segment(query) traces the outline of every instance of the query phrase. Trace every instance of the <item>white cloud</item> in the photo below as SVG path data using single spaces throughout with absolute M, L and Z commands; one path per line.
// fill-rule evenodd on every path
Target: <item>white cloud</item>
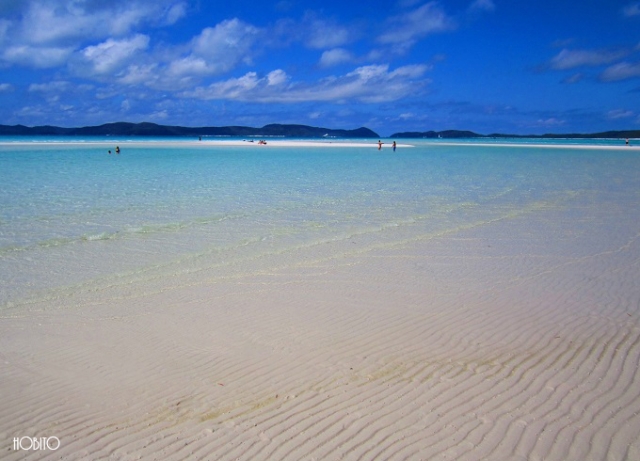
M 16 112 L 16 116 L 21 118 L 23 117 L 28 119 L 31 118 L 40 118 L 48 116 L 48 109 L 44 106 L 39 105 L 37 106 L 25 106 L 21 108 Z
M 130 64 L 122 76 L 117 79 L 119 83 L 127 85 L 134 85 L 151 84 L 159 78 L 158 66 L 155 64 Z
M 496 7 L 493 1 L 494 0 L 476 0 L 470 5 L 469 10 L 472 11 L 494 11 Z
M 45 83 L 33 84 L 29 84 L 28 91 L 31 93 L 37 93 L 51 105 L 55 105 L 62 110 L 69 110 L 72 106 L 63 103 L 68 102 L 68 97 L 72 94 L 76 96 L 93 88 L 87 85 L 76 85 L 68 81 L 62 80 L 54 80 Z M 67 109 L 63 109 L 63 106 L 68 107 Z M 57 106 L 59 102 L 61 105 Z
M 94 41 L 108 39 L 116 40 L 127 36 L 143 24 L 159 26 L 172 24 L 186 14 L 188 4 L 183 0 L 24 0 L 15 4 L 12 20 L 0 19 L 0 58 L 9 64 L 15 64 L 40 68 L 56 67 L 66 63 L 71 54 L 83 49 L 87 50 L 87 45 L 96 46 Z
M 354 57 L 347 50 L 340 48 L 333 48 L 335 49 L 328 50 L 323 53 L 320 60 L 320 66 L 325 67 L 331 67 L 340 64 L 352 61 Z
M 147 49 L 149 42 L 149 36 L 138 34 L 130 38 L 118 40 L 113 39 L 109 39 L 104 42 L 94 46 L 90 46 L 83 49 L 80 54 L 81 60 L 80 66 L 87 72 L 93 75 L 103 75 L 112 74 L 123 70 L 127 63 L 141 51 Z
M 563 125 L 567 122 L 565 120 L 556 118 L 554 117 L 549 117 L 551 118 L 543 119 L 539 119 L 533 123 L 532 122 L 532 126 L 541 127 L 545 127 L 549 128 L 558 127 Z
M 90 21 L 88 16 L 69 10 L 72 5 L 67 6 L 58 4 L 55 2 L 46 2 L 31 2 L 25 15 L 21 25 L 23 30 L 21 35 L 30 43 L 35 44 L 59 43 L 60 41 L 85 35 L 93 29 L 91 26 L 94 21 Z
M 221 74 L 234 68 L 241 62 L 250 63 L 257 47 L 257 43 L 261 35 L 261 30 L 236 18 L 231 20 L 226 20 L 213 27 L 207 28 L 191 41 L 189 55 L 170 62 L 168 68 L 168 74 L 172 76 L 199 76 Z
M 71 86 L 70 82 L 64 81 L 53 81 L 48 83 L 38 84 L 33 84 L 29 85 L 28 92 L 41 92 L 45 93 L 60 92 L 68 90 Z
M 60 100 L 61 94 L 66 92 L 71 88 L 71 84 L 69 82 L 61 81 L 53 81 L 55 82 L 41 83 L 32 83 L 29 87 L 29 93 L 41 93 L 45 100 L 50 104 L 57 104 Z
M 640 62 L 634 63 L 622 62 L 609 67 L 600 75 L 600 79 L 604 81 L 615 81 L 624 80 L 637 77 L 640 77 Z
M 43 47 L 24 45 L 12 46 L 5 49 L 1 56 L 4 61 L 14 64 L 18 64 L 38 68 L 50 68 L 59 66 L 65 63 L 74 50 L 68 47 Z
M 623 9 L 623 14 L 628 17 L 636 16 L 640 16 L 640 2 L 636 2 L 628 5 Z
M 205 99 L 227 99 L 250 100 L 251 96 L 250 92 L 260 84 L 264 85 L 267 84 L 266 79 L 259 80 L 255 72 L 249 72 L 242 77 L 214 83 L 205 88 L 201 87 L 183 94 L 184 96 Z
M 0 83 L 0 92 L 8 92 L 13 91 L 14 88 L 13 85 L 12 85 L 8 83 Z
M 553 69 L 560 70 L 565 70 L 585 66 L 597 66 L 610 63 L 625 56 L 627 52 L 623 51 L 597 50 L 574 50 L 564 49 L 557 55 L 550 60 L 550 65 Z
M 223 21 L 212 28 L 207 28 L 202 31 L 200 35 L 193 40 L 193 54 L 211 59 L 228 60 L 236 61 L 250 52 L 256 41 L 260 32 L 259 29 L 236 18 Z
M 267 86 L 277 86 L 282 85 L 287 82 L 289 78 L 287 74 L 282 70 L 278 69 L 271 72 L 267 75 Z
M 399 68 L 389 74 L 393 78 L 399 77 L 402 78 L 417 78 L 421 76 L 426 72 L 431 70 L 432 66 L 426 65 L 408 65 Z
M 630 111 L 631 110 L 615 109 L 617 110 L 612 110 L 606 113 L 607 117 L 607 118 L 612 119 L 612 120 L 625 118 L 630 118 L 634 116 L 634 112 Z
M 185 92 L 181 95 L 189 98 L 210 99 L 227 99 L 243 101 L 289 103 L 317 101 L 345 102 L 351 100 L 373 103 L 397 100 L 417 92 L 429 82 L 421 78 L 429 67 L 422 65 L 404 66 L 390 72 L 387 65 L 362 66 L 343 76 L 333 76 L 315 83 L 286 83 L 290 80 L 282 70 L 274 71 L 261 79 L 255 72 L 249 72 L 242 77 L 214 83 L 206 87 L 199 87 L 192 91 Z M 275 89 L 270 83 L 276 71 L 280 83 Z
M 378 37 L 378 42 L 389 45 L 394 45 L 406 50 L 419 40 L 431 34 L 444 32 L 452 30 L 457 27 L 455 21 L 447 15 L 437 2 L 430 2 L 408 13 L 392 17 L 387 22 L 387 27 L 388 31 Z
M 566 78 L 561 82 L 563 83 L 570 84 L 574 84 L 579 82 L 583 80 L 585 76 L 581 73 L 577 73 L 567 78 Z
M 11 25 L 10 21 L 4 19 L 0 19 L 0 43 L 1 45 L 4 41 L 5 37 Z
M 334 21 L 319 18 L 312 14 L 307 14 L 303 20 L 302 29 L 305 35 L 305 42 L 308 47 L 318 49 L 325 49 L 338 47 L 346 44 L 352 41 L 354 37 L 353 29 L 340 25 Z
M 186 16 L 187 10 L 187 6 L 185 2 L 181 2 L 170 6 L 166 13 L 165 24 L 170 25 L 174 24 L 181 19 Z
M 80 1 L 69 2 L 52 0 L 41 1 L 35 0 L 30 3 L 22 24 L 23 37 L 31 43 L 40 44 L 63 43 L 77 42 L 78 40 L 111 36 L 120 36 L 128 34 L 132 28 L 142 22 L 158 16 L 162 11 L 151 2 L 136 1 L 105 3 L 96 8 L 90 2 Z
M 149 119 L 152 120 L 156 120 L 161 121 L 166 120 L 170 117 L 169 116 L 168 112 L 165 110 L 161 110 L 153 112 L 149 115 Z
M 168 73 L 175 76 L 202 76 L 216 73 L 223 68 L 221 63 L 214 62 L 210 66 L 207 61 L 203 58 L 191 55 L 187 57 L 176 60 L 170 63 Z

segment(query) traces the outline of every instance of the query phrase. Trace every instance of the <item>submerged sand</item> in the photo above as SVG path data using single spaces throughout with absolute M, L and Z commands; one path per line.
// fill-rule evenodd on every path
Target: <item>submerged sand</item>
M 304 459 L 621 460 L 640 459 L 640 239 L 635 212 L 621 220 L 620 209 L 599 208 L 570 221 L 566 210 L 541 208 L 517 215 L 510 214 L 387 246 L 358 239 L 301 248 L 284 264 L 263 264 L 260 270 L 215 277 L 206 273 L 187 279 L 179 275 L 154 285 L 131 282 L 0 311 L 0 391 L 3 397 L 0 425 L 2 459 L 129 460 L 137 459 L 296 460 Z M 61 442 L 57 451 L 15 452 L 11 446 L 14 436 L 56 436 Z

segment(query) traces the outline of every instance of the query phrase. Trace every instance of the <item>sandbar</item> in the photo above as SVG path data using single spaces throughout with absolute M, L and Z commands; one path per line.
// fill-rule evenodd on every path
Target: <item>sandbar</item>
M 182 146 L 211 148 L 212 147 L 227 147 L 232 146 L 237 147 L 241 146 L 266 148 L 267 147 L 308 147 L 341 148 L 363 147 L 378 148 L 378 143 L 371 141 L 367 142 L 345 141 L 305 140 L 284 140 L 267 138 L 265 144 L 261 144 L 258 140 L 214 140 L 206 139 L 199 141 L 156 140 L 133 140 L 91 141 L 84 140 L 80 141 L 50 141 L 0 141 L 0 146 L 35 146 L 40 145 L 79 146 L 89 146 L 112 147 L 116 145 L 123 146 L 139 146 L 143 145 L 169 147 L 178 147 Z M 414 147 L 413 145 L 404 143 L 397 143 L 398 148 Z M 381 148 L 392 148 L 392 142 L 384 142 Z

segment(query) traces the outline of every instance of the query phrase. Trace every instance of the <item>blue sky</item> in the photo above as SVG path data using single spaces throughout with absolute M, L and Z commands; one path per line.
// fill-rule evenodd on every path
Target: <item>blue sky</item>
M 467 129 L 482 133 L 538 134 L 640 129 L 640 1 L 590 0 L 581 2 L 563 0 L 367 1 L 236 0 L 230 1 L 179 0 L 0 0 L 0 124 L 82 126 L 123 121 L 189 126 L 264 125 L 270 123 L 292 123 L 350 129 L 365 126 L 384 136 L 401 131 Z

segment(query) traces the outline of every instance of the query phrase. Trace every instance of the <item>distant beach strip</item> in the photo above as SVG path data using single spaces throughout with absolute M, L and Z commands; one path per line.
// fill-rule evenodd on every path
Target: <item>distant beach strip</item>
M 131 140 L 87 141 L 86 139 L 77 141 L 70 141 L 67 139 L 57 141 L 49 139 L 41 141 L 23 141 L 19 140 L 11 141 L 4 141 L 0 140 L 0 145 L 43 145 L 50 144 L 62 146 L 71 145 L 103 146 L 106 148 L 111 147 L 117 144 L 123 146 L 160 145 L 164 147 L 180 147 L 178 146 L 201 147 L 256 146 L 261 148 L 266 146 L 289 147 L 331 147 L 338 148 L 365 147 L 378 148 L 378 141 L 336 141 L 314 140 L 286 140 L 278 139 L 274 140 L 267 138 L 263 142 L 257 140 L 218 140 L 204 139 L 201 141 L 167 139 L 139 140 Z M 393 148 L 393 141 L 385 141 L 382 146 L 384 148 Z M 396 143 L 396 147 L 416 147 L 411 144 Z
M 50 139 L 35 141 L 9 140 L 0 140 L 0 145 L 54 145 L 63 146 L 70 145 L 103 146 L 108 149 L 116 144 L 123 146 L 139 146 L 144 145 L 170 147 L 188 146 L 193 147 L 227 147 L 254 146 L 262 148 L 271 146 L 282 147 L 304 147 L 345 148 L 378 148 L 378 141 L 374 140 L 350 141 L 298 140 L 268 139 L 262 143 L 257 140 L 238 140 L 204 139 L 200 141 L 196 140 L 155 139 L 133 140 L 111 140 L 89 141 L 85 139 L 77 141 L 71 141 L 67 139 L 58 141 Z M 396 142 L 396 148 L 412 148 L 419 144 L 423 146 L 450 146 L 513 148 L 574 149 L 640 151 L 640 141 L 636 144 L 577 144 L 547 143 L 536 140 L 529 142 L 458 142 L 423 140 L 416 140 L 416 144 L 402 143 Z M 382 149 L 393 148 L 393 139 L 382 142 Z

